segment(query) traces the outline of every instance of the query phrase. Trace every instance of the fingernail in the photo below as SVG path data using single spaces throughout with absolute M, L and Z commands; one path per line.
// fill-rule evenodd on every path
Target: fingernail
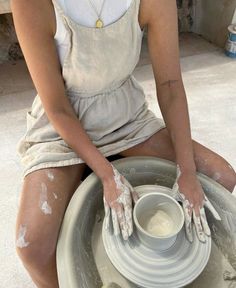
M 189 242 L 192 243 L 193 243 L 193 239 L 190 237 L 188 237 Z
M 204 243 L 206 242 L 206 239 L 204 233 L 200 232 L 199 235 L 199 240 Z
M 192 234 L 188 234 L 188 238 L 191 243 L 193 242 L 193 238 Z
M 128 235 L 127 230 L 122 230 L 122 235 L 124 240 L 127 240 L 128 239 Z
M 129 236 L 131 236 L 133 232 L 133 225 L 129 226 Z
M 126 222 L 125 222 L 122 227 L 121 232 L 122 230 L 122 234 L 124 239 L 127 239 L 128 235 L 128 226 Z
M 209 227 L 205 227 L 205 233 L 207 236 L 211 236 L 211 232 Z
M 186 229 L 185 229 L 187 236 L 188 240 L 191 242 L 193 242 L 193 236 L 191 226 L 191 222 L 186 224 Z

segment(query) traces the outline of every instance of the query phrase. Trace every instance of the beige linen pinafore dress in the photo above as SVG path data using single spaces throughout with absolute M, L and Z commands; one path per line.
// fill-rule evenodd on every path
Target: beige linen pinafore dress
M 70 44 L 62 66 L 62 73 L 65 84 L 66 94 L 79 120 L 93 143 L 105 157 L 116 154 L 146 140 L 156 132 L 165 127 L 164 121 L 156 117 L 154 113 L 149 109 L 145 97 L 144 90 L 132 74 L 140 56 L 143 32 L 140 27 L 138 19 L 140 0 L 133 0 L 128 9 L 118 20 L 101 28 L 83 26 L 77 23 L 65 14 L 57 1 L 53 0 L 54 7 L 62 19 L 66 29 L 70 36 Z M 66 166 L 84 162 L 60 136 L 50 122 L 42 105 L 39 95 L 37 94 L 26 116 L 27 129 L 24 135 L 17 144 L 17 150 L 23 166 L 23 178 L 30 172 L 44 168 Z M 77 142 L 81 141 L 78 136 Z

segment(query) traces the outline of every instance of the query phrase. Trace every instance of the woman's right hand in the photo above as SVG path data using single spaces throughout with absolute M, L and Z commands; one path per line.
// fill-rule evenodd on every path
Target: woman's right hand
M 136 203 L 138 199 L 138 195 L 125 177 L 121 175 L 115 167 L 112 165 L 114 175 L 110 178 L 106 179 L 103 183 L 103 193 L 104 193 L 103 197 L 105 213 L 105 228 L 108 229 L 110 224 L 110 214 L 112 218 L 113 227 L 115 235 L 119 235 L 121 230 L 123 239 L 126 241 L 133 231 L 132 208 L 132 199 Z

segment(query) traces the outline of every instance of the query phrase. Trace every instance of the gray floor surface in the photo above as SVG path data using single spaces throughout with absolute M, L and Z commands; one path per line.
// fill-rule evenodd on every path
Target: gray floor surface
M 223 50 L 209 43 L 197 35 L 190 33 L 183 33 L 180 37 L 181 66 L 185 89 L 188 100 L 193 138 L 223 156 L 236 170 L 236 83 L 235 79 L 236 71 L 236 60 L 226 57 Z M 26 125 L 26 112 L 30 107 L 36 94 L 24 61 L 19 61 L 15 63 L 7 63 L 0 65 L 0 164 L 0 184 L 1 188 L 0 209 L 1 213 L 0 224 L 1 235 L 0 240 L 0 288 L 31 288 L 35 286 L 15 253 L 15 223 L 18 207 L 18 202 L 22 184 L 20 176 L 22 171 L 20 160 L 16 152 L 16 145 L 20 138 L 25 133 Z M 146 96 L 151 109 L 159 116 L 161 115 L 156 100 L 155 84 L 148 55 L 146 42 L 144 40 L 140 61 L 135 70 L 135 75 L 145 90 Z

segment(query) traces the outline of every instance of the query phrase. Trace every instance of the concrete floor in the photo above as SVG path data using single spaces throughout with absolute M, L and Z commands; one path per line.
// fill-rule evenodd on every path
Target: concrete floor
M 221 155 L 236 169 L 236 98 L 236 83 L 235 79 L 236 63 L 233 59 L 226 57 L 223 50 L 209 43 L 200 37 L 191 33 L 185 33 L 180 35 L 180 48 L 182 73 L 189 106 L 193 138 Z M 22 183 L 20 177 L 22 170 L 16 150 L 16 143 L 25 132 L 26 126 L 26 112 L 30 107 L 36 94 L 24 61 L 20 61 L 16 63 L 8 63 L 0 65 L 0 149 L 1 153 L 0 160 L 0 180 L 1 190 L 0 209 L 1 213 L 0 228 L 1 233 L 0 242 L 0 287 L 17 288 L 31 288 L 35 286 L 15 253 L 15 223 Z M 143 86 L 151 109 L 160 117 L 160 112 L 155 97 L 155 84 L 148 55 L 146 42 L 144 41 L 140 61 L 135 70 L 135 75 Z

